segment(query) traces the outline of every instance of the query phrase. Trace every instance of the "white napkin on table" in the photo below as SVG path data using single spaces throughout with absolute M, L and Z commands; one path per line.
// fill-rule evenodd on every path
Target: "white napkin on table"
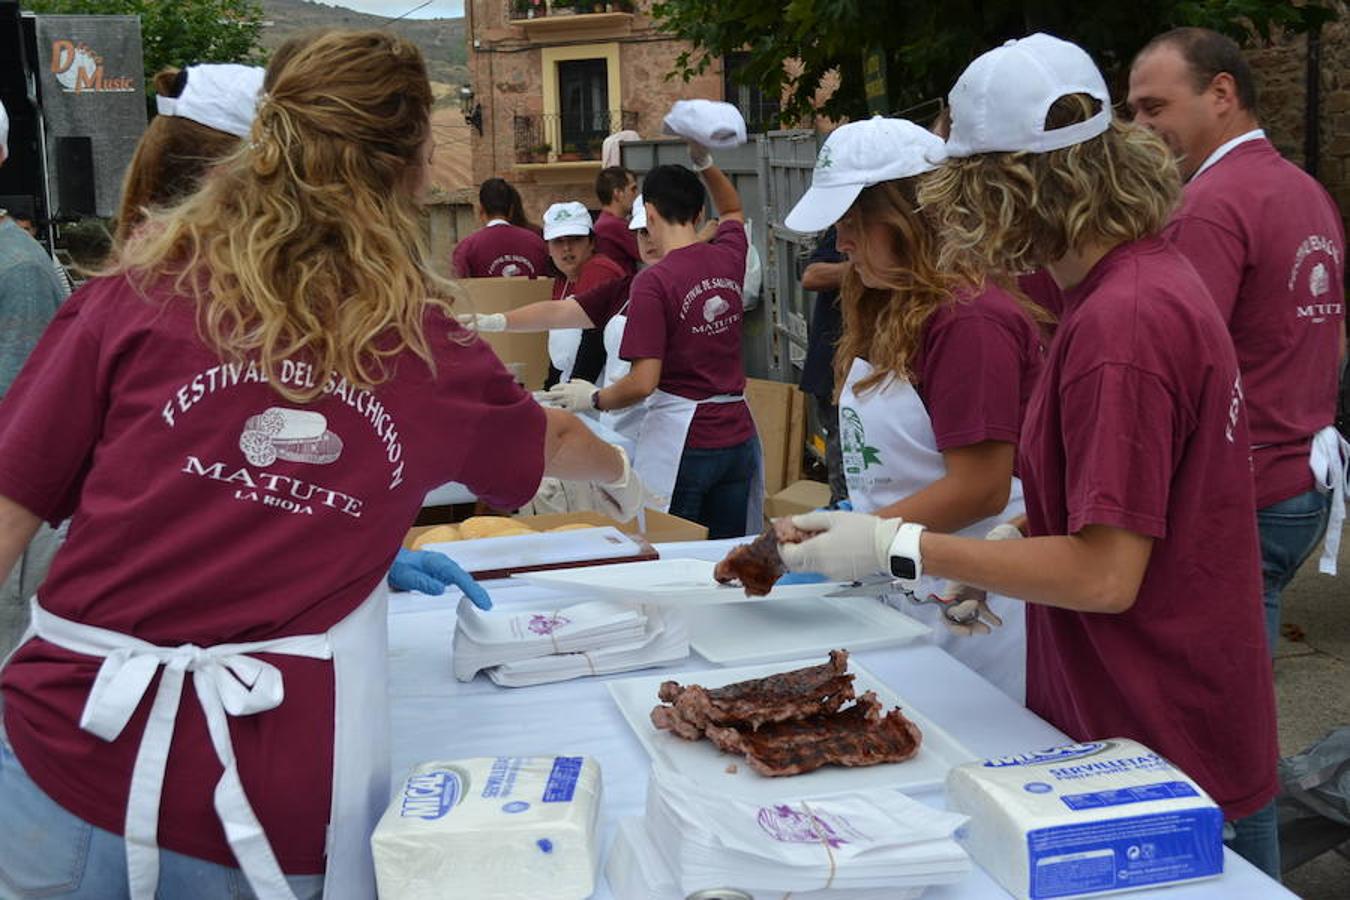
M 618 601 L 592 601 L 554 609 L 520 612 L 482 611 L 465 598 L 458 605 L 453 660 L 455 677 L 461 681 L 471 680 L 478 671 L 487 667 L 560 653 L 601 650 L 610 647 L 630 645 L 643 639 L 647 629 L 647 617 L 638 609 Z
M 683 614 L 675 610 L 664 610 L 656 606 L 642 606 L 641 611 L 646 620 L 646 629 L 641 639 L 635 642 L 596 649 L 554 654 L 501 664 L 488 669 L 487 674 L 497 685 L 517 687 L 548 683 L 593 675 L 604 675 L 661 665 L 687 658 L 689 654 L 688 630 Z

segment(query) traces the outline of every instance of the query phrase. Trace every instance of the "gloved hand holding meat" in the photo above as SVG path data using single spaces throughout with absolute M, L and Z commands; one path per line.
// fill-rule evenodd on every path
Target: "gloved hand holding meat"
M 770 592 L 777 581 L 786 571 L 778 549 L 780 544 L 797 543 L 809 537 L 810 533 L 797 528 L 788 517 L 771 521 L 770 526 L 752 542 L 735 547 L 715 567 L 714 576 L 719 583 L 741 582 L 747 596 L 764 596 Z

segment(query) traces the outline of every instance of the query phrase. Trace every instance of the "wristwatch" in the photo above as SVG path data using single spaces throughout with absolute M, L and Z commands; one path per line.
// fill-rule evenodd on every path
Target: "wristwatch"
M 891 575 L 899 581 L 901 587 L 908 590 L 914 589 L 922 576 L 923 570 L 920 548 L 920 536 L 927 529 L 919 523 L 906 522 L 899 527 L 889 549 L 889 568 Z

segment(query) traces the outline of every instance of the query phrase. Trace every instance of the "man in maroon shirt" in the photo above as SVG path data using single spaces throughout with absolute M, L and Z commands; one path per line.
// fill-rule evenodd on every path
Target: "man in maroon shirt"
M 1344 351 L 1344 231 L 1334 202 L 1315 180 L 1279 155 L 1258 125 L 1256 88 L 1251 71 L 1234 41 L 1210 30 L 1183 27 L 1156 37 L 1136 57 L 1131 71 L 1128 103 L 1136 121 L 1159 134 L 1176 155 L 1185 184 L 1182 205 L 1166 228 L 1165 237 L 1185 255 L 1200 275 L 1228 325 L 1239 360 L 1250 424 L 1268 639 L 1273 652 L 1280 625 L 1280 594 L 1332 522 L 1321 570 L 1333 575 L 1344 504 L 1327 488 L 1344 475 L 1341 443 L 1334 432 L 1340 360 Z
M 640 257 L 636 240 L 628 224 L 638 187 L 635 175 L 624 166 L 612 166 L 604 169 L 597 175 L 596 192 L 602 210 L 594 223 L 595 252 L 608 257 L 621 265 L 627 275 L 635 274 Z

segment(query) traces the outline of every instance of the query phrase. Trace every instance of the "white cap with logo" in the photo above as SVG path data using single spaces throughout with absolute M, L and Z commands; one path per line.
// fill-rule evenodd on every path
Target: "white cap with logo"
M 908 120 L 876 116 L 871 119 L 845 124 L 830 134 L 819 152 L 810 187 L 785 219 L 786 226 L 795 231 L 810 233 L 823 230 L 839 220 L 865 188 L 882 182 L 907 178 L 933 170 L 942 163 L 945 153 L 942 139 L 926 129 Z
M 949 157 L 960 158 L 983 153 L 1024 151 L 1042 153 L 1079 144 L 1102 134 L 1109 126 L 1112 114 L 1109 92 L 1102 75 L 1086 51 L 1072 43 L 1041 33 L 1010 41 L 976 58 L 959 77 L 949 96 L 952 123 L 946 151 Z M 1060 98 L 1072 94 L 1088 94 L 1102 105 L 1098 113 L 1085 121 L 1059 128 L 1045 129 L 1045 119 L 1052 105 Z
M 566 236 L 585 236 L 593 231 L 590 213 L 582 203 L 577 201 L 571 201 L 552 204 L 546 211 L 543 218 L 543 238 L 549 240 Z
M 263 83 L 264 72 L 263 68 L 234 64 L 202 64 L 188 67 L 182 93 L 177 97 L 156 96 L 156 105 L 159 115 L 180 117 L 241 138 L 249 134 L 256 112 Z
M 727 149 L 747 143 L 747 127 L 743 116 L 735 106 L 729 103 L 704 99 L 677 100 L 663 120 L 663 133 L 681 136 L 710 149 Z
M 634 231 L 642 230 L 647 228 L 647 218 L 644 199 L 640 192 L 635 197 L 629 222 L 629 230 Z

